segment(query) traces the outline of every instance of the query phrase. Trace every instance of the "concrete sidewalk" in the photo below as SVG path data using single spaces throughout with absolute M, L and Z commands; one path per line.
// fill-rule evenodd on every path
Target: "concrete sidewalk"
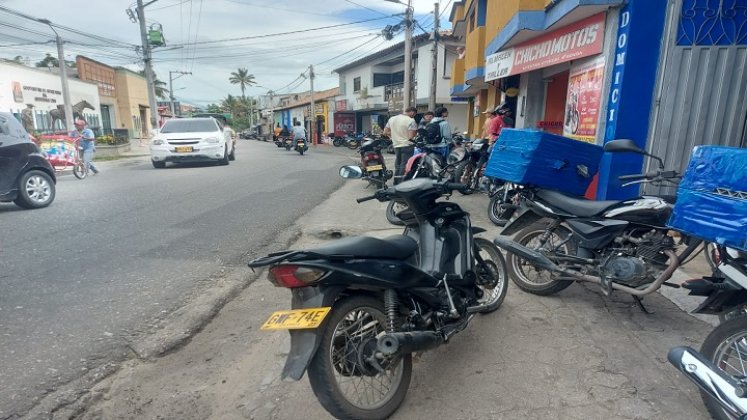
M 673 303 L 656 293 L 644 301 L 654 315 L 644 315 L 627 295 L 603 296 L 595 286 L 576 284 L 555 296 L 543 297 L 527 294 L 512 285 L 501 309 L 490 315 L 479 317 L 449 344 L 415 358 L 413 380 L 407 398 L 393 419 L 650 419 L 708 419 L 695 388 L 665 361 L 668 349 L 676 345 L 698 346 L 711 327 L 678 309 Z M 278 379 L 290 344 L 286 332 L 259 332 L 259 327 L 271 312 L 290 307 L 290 292 L 271 286 L 263 272 L 183 347 L 148 361 L 134 358 L 91 390 L 83 390 L 79 402 L 61 408 L 51 417 L 88 419 L 117 418 L 251 419 L 330 418 L 316 400 L 306 378 L 289 384 Z M 351 180 L 326 201 L 288 228 L 298 238 L 290 248 L 305 248 L 337 237 L 367 233 L 382 236 L 401 232 L 385 222 L 385 203 L 371 201 L 358 205 L 353 199 L 370 194 L 363 181 Z M 481 195 L 457 196 L 451 198 L 472 213 L 474 225 L 488 228 L 485 238 L 495 237 L 499 230 L 486 219 L 487 198 Z M 245 265 L 233 268 L 250 282 L 254 277 Z

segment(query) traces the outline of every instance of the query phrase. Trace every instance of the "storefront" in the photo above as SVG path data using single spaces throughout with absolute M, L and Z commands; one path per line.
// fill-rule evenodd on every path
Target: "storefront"
M 649 122 L 653 111 L 654 95 L 664 28 L 666 24 L 666 2 L 639 0 L 559 0 L 543 11 L 519 12 L 512 20 L 523 24 L 509 24 L 491 42 L 486 51 L 486 80 L 503 91 L 514 111 L 516 128 L 537 129 L 600 145 L 617 138 L 633 139 L 641 148 L 646 149 L 649 135 Z M 637 186 L 623 187 L 618 176 L 639 173 L 643 170 L 643 156 L 626 154 L 605 154 L 600 166 L 598 181 L 590 195 L 598 199 L 624 199 L 640 194 Z M 514 103 L 508 94 L 516 82 L 518 76 L 518 94 Z

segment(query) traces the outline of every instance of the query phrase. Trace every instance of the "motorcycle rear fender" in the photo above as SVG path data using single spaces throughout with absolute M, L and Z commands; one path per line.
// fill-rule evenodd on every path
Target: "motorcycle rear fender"
M 315 329 L 289 330 L 291 341 L 290 348 L 282 374 L 281 379 L 290 378 L 297 381 L 302 378 L 311 360 L 314 356 L 319 346 L 326 321 Z M 325 307 L 331 307 L 344 289 L 340 287 L 306 287 L 292 289 L 292 309 L 299 309 Z
M 543 219 L 543 217 L 539 215 L 530 208 L 522 206 L 519 210 L 520 212 L 518 216 L 512 220 L 511 219 L 501 232 L 501 235 L 510 236 L 531 225 Z

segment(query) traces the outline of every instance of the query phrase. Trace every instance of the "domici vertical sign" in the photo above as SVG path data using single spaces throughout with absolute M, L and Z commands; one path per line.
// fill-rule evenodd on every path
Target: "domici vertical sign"
M 614 134 L 616 129 L 617 115 L 619 108 L 620 99 L 623 82 L 625 63 L 629 41 L 630 17 L 630 10 L 626 8 L 621 12 L 619 22 L 620 22 L 616 44 L 615 57 L 612 70 L 613 72 L 608 103 L 607 125 L 605 138 L 610 140 L 614 139 Z

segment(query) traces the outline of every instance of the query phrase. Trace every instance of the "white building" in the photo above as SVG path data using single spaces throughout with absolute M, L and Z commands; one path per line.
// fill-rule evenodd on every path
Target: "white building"
M 35 130 L 58 130 L 64 128 L 64 122 L 56 122 L 55 127 L 51 126 L 50 112 L 63 104 L 61 81 L 59 74 L 46 68 L 37 68 L 0 60 L 0 111 L 11 112 L 20 118 L 21 111 L 31 104 L 35 118 Z M 96 84 L 69 77 L 68 82 L 71 101 L 75 109 L 80 109 L 83 116 L 91 126 L 99 126 L 101 122 L 99 92 Z
M 339 75 L 341 92 L 336 101 L 335 112 L 335 120 L 355 121 L 356 131 L 363 132 L 379 130 L 376 126 L 382 127 L 390 116 L 400 113 L 402 108 L 404 73 L 404 41 L 388 48 L 357 60 L 334 70 Z M 468 104 L 450 96 L 450 81 L 452 65 L 457 56 L 456 48 L 460 44 L 447 33 L 443 33 L 438 46 L 438 62 L 436 86 L 436 105 L 448 108 L 450 121 L 463 122 L 467 120 Z M 420 115 L 428 109 L 432 77 L 432 52 L 433 44 L 427 33 L 413 38 L 413 97 Z M 462 131 L 467 127 L 452 123 L 452 129 Z

